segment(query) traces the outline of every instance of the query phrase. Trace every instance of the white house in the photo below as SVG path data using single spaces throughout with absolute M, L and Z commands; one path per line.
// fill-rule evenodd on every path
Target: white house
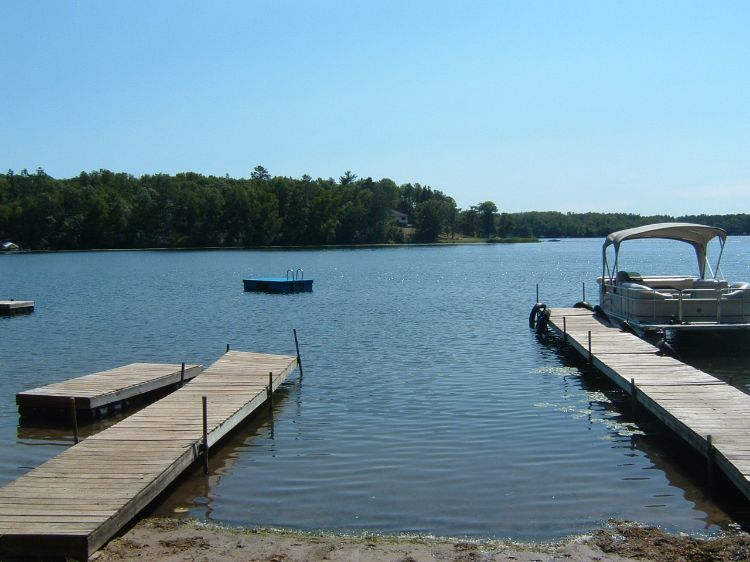
M 389 212 L 390 215 L 395 221 L 398 226 L 405 227 L 409 226 L 408 219 L 408 215 L 399 211 L 394 209 L 390 209 Z

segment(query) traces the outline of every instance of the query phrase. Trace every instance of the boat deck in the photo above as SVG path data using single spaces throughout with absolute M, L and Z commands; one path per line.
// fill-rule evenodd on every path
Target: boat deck
M 750 419 L 746 416 L 750 408 L 750 396 L 722 381 L 706 373 L 665 355 L 660 355 L 656 348 L 635 335 L 610 326 L 597 319 L 589 310 L 577 308 L 550 308 L 549 326 L 597 369 L 630 395 L 634 403 L 647 410 L 672 430 L 694 449 L 706 458 L 709 477 L 718 468 L 750 500 Z
M 272 393 L 297 367 L 298 357 L 232 351 L 227 353 L 187 385 L 109 428 L 85 440 L 0 489 L 0 556 L 67 557 L 85 560 L 139 513 L 186 469 L 198 459 L 202 449 L 203 423 L 202 398 L 207 400 L 207 447 L 212 447 L 270 397 Z
M 73 402 L 78 412 L 87 413 L 105 410 L 123 401 L 191 380 L 203 370 L 202 365 L 184 365 L 184 373 L 180 364 L 135 363 L 51 384 L 21 392 L 16 395 L 16 403 L 22 416 L 48 415 L 54 411 L 69 411 Z

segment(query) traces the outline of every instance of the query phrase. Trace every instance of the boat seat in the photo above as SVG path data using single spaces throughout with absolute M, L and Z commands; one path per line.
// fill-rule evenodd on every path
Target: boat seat
M 728 287 L 728 283 L 724 280 L 712 279 L 698 279 L 694 282 L 693 287 L 695 289 L 724 289 Z
M 736 282 L 729 285 L 730 292 L 726 293 L 726 298 L 735 299 L 746 299 L 750 300 L 750 283 L 746 282 Z
M 668 292 L 658 291 L 651 287 L 642 284 L 631 282 L 625 282 L 621 284 L 621 289 L 626 289 L 624 296 L 631 299 L 665 299 L 674 298 L 678 295 L 677 291 Z
M 630 282 L 637 283 L 642 283 L 643 279 L 640 273 L 636 272 L 619 271 L 617 274 L 616 280 L 618 284 Z

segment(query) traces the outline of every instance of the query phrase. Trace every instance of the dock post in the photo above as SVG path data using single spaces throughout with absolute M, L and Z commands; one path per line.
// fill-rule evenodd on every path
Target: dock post
M 71 412 L 73 429 L 74 433 L 74 443 L 77 444 L 79 443 L 79 432 L 77 418 L 77 412 L 76 408 L 75 397 L 71 397 L 70 400 Z
M 301 379 L 303 375 L 303 371 L 298 341 L 296 329 L 293 329 L 295 344 L 297 355 L 297 362 L 300 372 L 300 377 Z
M 230 346 L 228 342 L 226 345 L 226 352 L 228 353 L 230 350 Z
M 587 335 L 588 339 L 588 363 L 590 367 L 592 364 L 592 344 L 591 331 L 589 330 Z
M 539 299 L 539 285 L 537 282 L 536 287 L 536 301 L 534 302 L 538 303 L 540 302 Z
M 273 408 L 273 373 L 269 371 L 268 378 L 268 396 L 269 408 Z
M 586 300 L 586 293 L 585 282 L 582 282 L 582 301 L 585 302 Z
M 207 440 L 208 432 L 207 409 L 207 397 L 203 395 L 202 400 L 202 406 L 203 428 L 203 438 L 202 436 L 203 444 L 203 470 L 204 474 L 208 474 L 208 444 Z
M 631 403 L 631 416 L 634 420 L 636 419 L 637 399 L 637 388 L 633 377 L 630 381 Z
M 185 362 L 181 362 L 181 369 L 180 378 L 179 389 L 180 387 L 181 389 L 184 384 L 185 372 Z
M 566 322 L 566 318 L 567 317 L 563 316 L 563 341 L 566 342 L 567 342 L 567 333 Z
M 706 469 L 708 485 L 709 489 L 713 489 L 714 485 L 715 459 L 715 449 L 713 445 L 712 435 L 708 434 L 706 439 L 707 443 L 706 456 Z

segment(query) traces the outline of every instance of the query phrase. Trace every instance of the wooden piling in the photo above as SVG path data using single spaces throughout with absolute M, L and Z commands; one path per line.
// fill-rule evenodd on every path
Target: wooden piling
M 296 328 L 293 331 L 294 337 L 297 356 L 297 365 L 300 371 L 300 377 L 301 379 L 303 375 L 303 371 L 299 346 Z
M 70 403 L 71 417 L 74 435 L 74 443 L 77 444 L 79 443 L 79 433 L 77 416 L 76 403 L 75 397 L 70 397 Z
M 208 425 L 207 402 L 207 397 L 202 395 L 202 417 L 203 425 L 202 446 L 203 468 L 204 474 L 208 474 L 209 469 L 208 462 L 208 453 L 209 449 L 208 442 Z

